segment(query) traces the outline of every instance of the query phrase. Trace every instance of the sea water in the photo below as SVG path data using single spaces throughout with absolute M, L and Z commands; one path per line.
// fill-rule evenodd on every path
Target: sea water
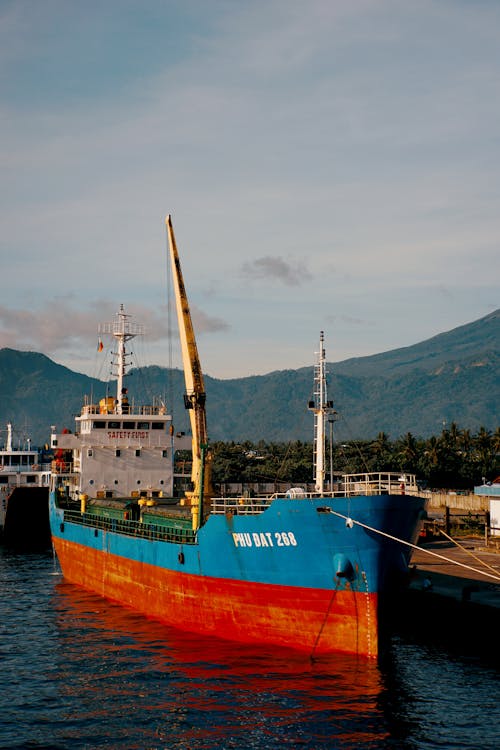
M 305 655 L 278 648 L 252 648 L 172 629 L 65 582 L 52 554 L 26 555 L 10 553 L 0 548 L 0 748 L 11 750 L 85 748 L 149 749 L 254 748 L 336 748 L 416 750 L 497 749 L 500 745 L 499 671 L 483 657 L 462 656 L 394 632 L 384 658 L 375 664 L 352 657 L 339 656 L 312 661 Z

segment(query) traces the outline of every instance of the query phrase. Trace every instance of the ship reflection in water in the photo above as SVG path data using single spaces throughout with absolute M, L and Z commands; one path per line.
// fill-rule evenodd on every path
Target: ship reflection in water
M 498 673 L 489 660 L 449 650 L 446 644 L 432 645 L 408 634 L 392 634 L 386 657 L 379 662 L 347 656 L 322 657 L 313 662 L 300 653 L 266 647 L 253 647 L 179 632 L 64 581 L 51 555 L 17 555 L 0 548 L 0 654 L 4 689 L 0 693 L 0 747 L 8 749 L 47 748 L 54 750 L 200 750 L 205 748 L 282 750 L 286 748 L 380 750 L 458 750 L 497 750 L 500 707 L 498 700 Z
M 388 732 L 379 701 L 383 686 L 380 671 L 375 664 L 347 656 L 324 657 L 312 662 L 306 655 L 287 650 L 251 647 L 179 631 L 148 619 L 64 582 L 56 587 L 54 605 L 59 614 L 57 621 L 61 636 L 56 679 L 67 714 L 59 718 L 66 723 L 64 737 L 81 743 L 85 732 L 92 731 L 88 746 L 96 747 L 110 743 L 112 747 L 218 748 L 338 747 L 380 747 Z

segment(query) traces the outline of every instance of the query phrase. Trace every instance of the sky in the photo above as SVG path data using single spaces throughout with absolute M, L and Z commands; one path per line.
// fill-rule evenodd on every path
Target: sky
M 168 288 L 166 214 L 171 214 L 204 372 L 216 378 L 234 378 L 312 365 L 324 329 L 327 360 L 333 362 L 408 346 L 482 317 L 500 307 L 500 2 L 494 0 L 179 0 L 0 0 L 0 346 L 39 352 L 74 370 L 101 377 L 110 362 L 97 354 L 98 324 L 112 319 L 120 304 L 147 333 L 133 342 L 138 364 L 180 365 Z

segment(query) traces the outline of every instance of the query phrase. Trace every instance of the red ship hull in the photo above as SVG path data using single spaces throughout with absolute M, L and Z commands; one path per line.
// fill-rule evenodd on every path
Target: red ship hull
M 378 656 L 377 594 L 344 589 L 328 590 L 216 578 L 171 570 L 115 555 L 55 537 L 54 545 L 66 579 L 104 596 L 178 628 L 225 638 L 245 643 L 270 643 L 309 652 L 311 656 L 339 651 L 373 659 Z

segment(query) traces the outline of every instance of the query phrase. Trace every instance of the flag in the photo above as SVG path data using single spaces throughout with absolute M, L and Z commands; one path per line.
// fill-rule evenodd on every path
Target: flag
M 99 340 L 98 344 L 97 351 L 100 352 L 103 350 L 103 344 L 102 340 Z

